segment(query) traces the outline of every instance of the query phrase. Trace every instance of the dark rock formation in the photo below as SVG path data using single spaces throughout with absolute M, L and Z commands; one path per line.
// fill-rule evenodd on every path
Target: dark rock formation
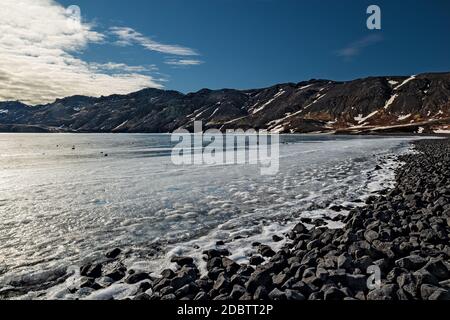
M 283 133 L 299 133 L 336 130 L 340 132 L 366 132 L 370 131 L 411 132 L 432 132 L 434 128 L 446 128 L 450 123 L 450 73 L 430 73 L 411 77 L 373 77 L 346 82 L 339 82 L 324 80 L 313 80 L 297 83 L 280 84 L 269 88 L 242 91 L 229 89 L 219 90 L 201 90 L 195 93 L 183 94 L 178 92 L 153 89 L 147 89 L 126 95 L 115 95 L 97 98 L 76 96 L 56 100 L 54 103 L 30 107 L 18 102 L 0 102 L 0 131 L 28 131 L 121 132 L 135 132 L 168 133 L 180 128 L 192 130 L 194 121 L 202 121 L 206 129 L 215 128 L 224 129 L 266 129 Z

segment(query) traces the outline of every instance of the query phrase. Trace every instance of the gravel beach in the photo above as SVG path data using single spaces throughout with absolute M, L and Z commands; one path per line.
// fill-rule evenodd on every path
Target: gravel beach
M 151 294 L 140 293 L 135 299 L 166 299 L 227 300 L 231 299 L 248 300 L 258 299 L 284 300 L 450 300 L 450 170 L 450 140 L 424 140 L 414 143 L 417 153 L 402 156 L 399 160 L 405 163 L 396 173 L 396 187 L 377 197 L 368 198 L 366 206 L 351 210 L 349 216 L 344 219 L 345 225 L 343 229 L 333 230 L 317 227 L 309 230 L 301 222 L 287 236 L 291 241 L 281 250 L 276 253 L 263 244 L 259 245 L 260 256 L 251 257 L 250 265 L 238 265 L 226 257 L 229 253 L 224 249 L 205 251 L 208 274 L 200 278 L 191 258 L 181 257 L 173 259 L 181 269 L 175 273 L 169 271 L 163 272 L 163 278 L 153 281 Z M 381 283 L 375 278 L 369 280 L 368 270 L 379 270 Z

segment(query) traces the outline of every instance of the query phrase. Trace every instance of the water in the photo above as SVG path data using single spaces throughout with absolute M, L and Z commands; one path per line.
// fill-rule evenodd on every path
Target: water
M 328 208 L 333 205 L 355 203 L 369 194 L 392 183 L 394 162 L 387 161 L 383 170 L 373 171 L 380 158 L 402 152 L 411 138 L 349 137 L 299 135 L 282 137 L 281 154 L 279 175 L 262 177 L 258 167 L 245 165 L 179 167 L 172 164 L 170 156 L 170 136 L 146 134 L 0 134 L 0 288 L 13 280 L 39 281 L 47 272 L 95 259 L 114 247 L 133 248 L 127 263 L 137 269 L 154 270 L 167 266 L 167 256 L 173 254 L 191 254 L 198 257 L 202 249 L 213 246 L 216 241 L 244 237 L 229 244 L 237 261 L 245 261 L 252 249 L 250 243 L 256 240 L 269 242 L 273 234 L 288 230 L 299 216 L 330 216 L 337 214 Z M 145 259 L 146 249 L 155 243 L 163 249 L 163 255 Z

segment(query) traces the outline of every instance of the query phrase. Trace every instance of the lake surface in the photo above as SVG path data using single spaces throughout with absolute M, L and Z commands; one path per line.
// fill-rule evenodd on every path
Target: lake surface
M 53 270 L 83 263 L 102 255 L 109 249 L 117 247 L 134 249 L 128 263 L 139 269 L 158 269 L 168 265 L 165 256 L 172 254 L 191 254 L 198 257 L 202 249 L 213 246 L 219 240 L 242 238 L 229 244 L 236 260 L 244 261 L 252 249 L 250 244 L 255 240 L 270 242 L 272 235 L 289 229 L 299 216 L 332 216 L 337 213 L 329 209 L 333 204 L 356 205 L 360 199 L 392 183 L 394 162 L 387 157 L 405 151 L 411 138 L 391 137 L 352 137 L 299 135 L 282 137 L 280 171 L 276 176 L 262 176 L 258 167 L 247 165 L 201 166 L 174 166 L 170 156 L 172 146 L 169 135 L 133 134 L 0 134 L 0 287 L 13 280 L 37 281 Z M 151 244 L 159 244 L 165 255 L 146 259 Z M 383 170 L 374 171 L 375 166 L 384 158 Z

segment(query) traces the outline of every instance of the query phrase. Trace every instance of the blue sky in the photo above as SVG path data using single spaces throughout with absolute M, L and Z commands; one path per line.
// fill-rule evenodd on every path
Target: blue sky
M 77 5 L 81 8 L 83 22 L 102 35 L 103 41 L 88 41 L 83 48 L 71 53 L 76 58 L 89 63 L 99 64 L 116 63 L 145 68 L 140 73 L 151 77 L 151 83 L 157 83 L 165 88 L 188 92 L 196 91 L 202 88 L 257 88 L 284 82 L 297 82 L 314 78 L 345 80 L 375 75 L 408 75 L 431 71 L 450 71 L 450 0 L 419 0 L 415 1 L 389 0 L 366 1 L 362 0 L 328 0 L 312 1 L 290 0 L 127 0 L 59 0 L 54 3 L 64 6 Z M 382 12 L 382 31 L 371 31 L 366 28 L 366 8 L 372 4 L 380 5 Z M 339 54 L 356 46 L 361 49 L 353 55 L 348 57 Z M 128 30 L 128 39 L 120 38 L 115 30 Z M 51 0 L 38 0 L 45 3 Z M 133 33 L 130 41 L 130 29 Z
M 150 52 L 138 47 L 110 48 L 103 46 L 90 48 L 85 55 L 87 59 L 120 61 L 130 64 L 156 64 L 162 73 L 169 77 L 165 87 L 185 92 L 197 90 L 204 87 L 215 88 L 229 87 L 238 88 L 249 88 L 266 86 L 282 82 L 295 82 L 312 78 L 326 78 L 340 80 L 350 79 L 372 75 L 406 75 L 429 71 L 450 71 L 450 1 L 413 1 L 391 0 L 387 1 L 323 0 L 319 1 L 257 0 L 154 0 L 148 1 L 132 0 L 128 1 L 110 0 L 71 0 L 60 2 L 66 5 L 79 4 L 84 17 L 106 27 L 113 25 L 130 27 L 151 38 L 166 43 L 174 43 L 193 48 L 200 54 L 197 58 L 205 62 L 201 65 L 182 68 L 174 68 L 163 63 L 167 55 Z M 381 34 L 383 40 L 365 48 L 359 55 L 346 59 L 336 52 L 374 33 Z M 367 7 L 375 3 L 380 6 L 382 13 L 382 31 L 371 31 L 366 28 Z

